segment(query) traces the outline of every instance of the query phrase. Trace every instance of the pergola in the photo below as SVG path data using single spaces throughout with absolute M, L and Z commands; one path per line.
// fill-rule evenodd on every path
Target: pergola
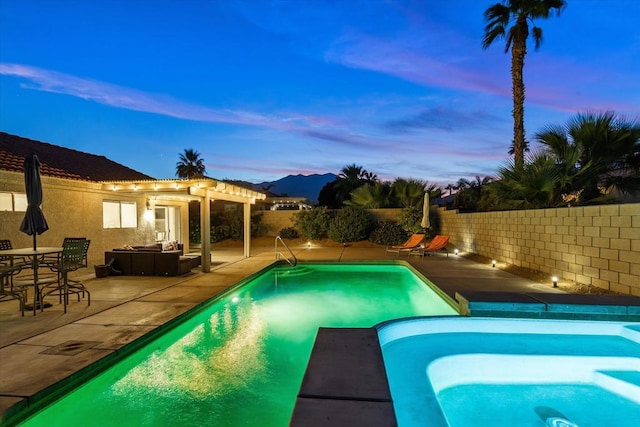
M 101 182 L 103 190 L 107 190 L 119 192 L 141 194 L 156 200 L 191 201 L 200 201 L 200 225 L 202 242 L 201 247 L 201 264 L 203 272 L 210 272 L 211 266 L 210 247 L 210 202 L 217 200 L 243 203 L 243 215 L 244 237 L 243 248 L 245 257 L 250 257 L 251 225 L 251 205 L 256 203 L 257 199 L 265 199 L 267 195 L 255 191 L 210 178 L 192 179 L 141 180 L 117 181 L 105 181 Z

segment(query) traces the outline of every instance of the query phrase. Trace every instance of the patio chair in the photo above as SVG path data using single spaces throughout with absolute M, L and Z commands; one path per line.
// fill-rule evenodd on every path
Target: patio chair
M 30 263 L 27 263 L 24 258 L 18 257 L 0 256 L 0 301 L 10 300 L 14 299 L 19 301 L 22 316 L 24 316 L 24 312 L 27 301 L 27 289 L 23 286 L 14 286 L 14 282 L 13 277 L 19 273 L 25 268 L 30 267 Z M 0 250 L 9 250 L 13 249 L 11 241 L 5 239 L 0 241 Z
M 49 295 L 58 295 L 63 305 L 65 314 L 67 311 L 67 306 L 69 302 L 69 295 L 76 294 L 79 302 L 81 297 L 87 295 L 88 305 L 90 305 L 90 293 L 81 281 L 69 279 L 68 274 L 85 266 L 84 259 L 90 243 L 88 239 L 74 239 L 65 241 L 62 252 L 58 260 L 57 265 L 50 265 L 51 269 L 59 274 L 57 282 L 45 285 L 40 291 L 40 301 L 44 307 L 44 298 Z
M 13 256 L 15 257 L 2 256 L 0 259 L 0 264 L 8 264 L 11 262 L 11 258 L 13 258 L 13 266 L 30 266 L 32 263 L 23 257 L 19 257 Z M 11 241 L 12 240 L 4 239 L 0 241 L 0 250 L 9 250 L 13 249 Z
M 59 262 L 59 255 L 45 255 L 42 259 L 40 263 L 41 266 L 56 266 Z M 65 243 L 73 241 L 79 241 L 90 242 L 84 237 L 65 237 L 63 240 L 62 246 L 64 249 Z M 88 267 L 87 257 L 85 252 L 85 258 L 83 259 L 83 263 L 84 267 Z
M 414 233 L 406 242 L 401 245 L 388 246 L 385 251 L 385 255 L 389 253 L 397 253 L 399 258 L 400 252 L 408 252 L 416 248 L 420 247 L 420 246 L 424 240 L 425 236 L 424 234 Z
M 410 251 L 408 256 L 414 255 L 419 256 L 429 256 L 436 252 L 441 250 L 445 251 L 448 258 L 448 252 L 446 247 L 449 241 L 449 236 L 440 235 L 436 235 L 429 243 L 426 247 L 422 248 L 416 248 Z

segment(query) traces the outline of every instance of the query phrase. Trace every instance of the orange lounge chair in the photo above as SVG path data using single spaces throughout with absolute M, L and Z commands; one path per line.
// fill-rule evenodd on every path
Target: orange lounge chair
M 426 247 L 422 248 L 418 247 L 413 249 L 409 252 L 409 256 L 412 255 L 422 256 L 427 255 L 431 255 L 435 252 L 440 250 L 444 250 L 448 256 L 448 252 L 446 248 L 449 241 L 449 236 L 436 235 Z
M 406 242 L 401 245 L 390 246 L 386 248 L 385 255 L 390 252 L 400 254 L 401 251 L 410 251 L 413 249 L 419 248 L 423 241 L 424 241 L 425 235 L 416 233 L 411 236 Z

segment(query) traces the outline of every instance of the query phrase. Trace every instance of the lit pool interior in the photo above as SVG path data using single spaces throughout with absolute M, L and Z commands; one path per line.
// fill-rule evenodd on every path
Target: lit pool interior
M 412 316 L 457 314 L 453 302 L 406 266 L 391 264 L 301 264 L 296 267 L 275 267 L 215 299 L 187 319 L 77 388 L 24 422 L 24 426 L 191 426 L 198 425 L 221 426 L 287 426 L 290 418 L 318 327 L 371 327 L 386 320 Z
M 640 323 L 589 321 L 470 318 L 454 318 L 398 320 L 379 325 L 378 333 L 399 427 L 424 426 L 478 427 L 491 425 L 579 427 L 591 426 L 636 425 L 640 419 Z

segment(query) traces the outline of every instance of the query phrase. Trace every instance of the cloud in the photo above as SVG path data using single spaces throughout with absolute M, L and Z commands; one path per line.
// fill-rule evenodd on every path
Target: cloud
M 443 107 L 435 107 L 426 109 L 411 117 L 402 119 L 388 121 L 385 125 L 385 127 L 395 132 L 403 133 L 419 129 L 438 129 L 448 131 L 460 130 L 461 128 L 482 127 L 488 127 L 490 123 L 501 120 L 500 118 L 486 111 L 466 112 L 451 109 Z
M 245 110 L 217 109 L 190 103 L 165 95 L 148 93 L 134 89 L 108 83 L 78 77 L 58 72 L 20 64 L 0 63 L 0 74 L 26 79 L 28 83 L 21 85 L 26 89 L 35 90 L 71 96 L 113 107 L 167 116 L 186 120 L 219 123 L 224 123 L 254 126 L 284 130 L 300 131 L 331 123 L 330 118 L 309 116 L 298 114 L 274 114 L 268 115 Z
M 395 39 L 380 38 L 353 31 L 335 42 L 325 55 L 327 61 L 338 63 L 353 68 L 358 68 L 376 71 L 427 86 L 440 87 L 490 93 L 502 96 L 510 96 L 510 91 L 502 85 L 493 83 L 479 74 L 469 71 L 472 67 L 466 67 L 469 58 L 450 59 L 453 57 L 440 57 L 422 52 L 411 37 Z

